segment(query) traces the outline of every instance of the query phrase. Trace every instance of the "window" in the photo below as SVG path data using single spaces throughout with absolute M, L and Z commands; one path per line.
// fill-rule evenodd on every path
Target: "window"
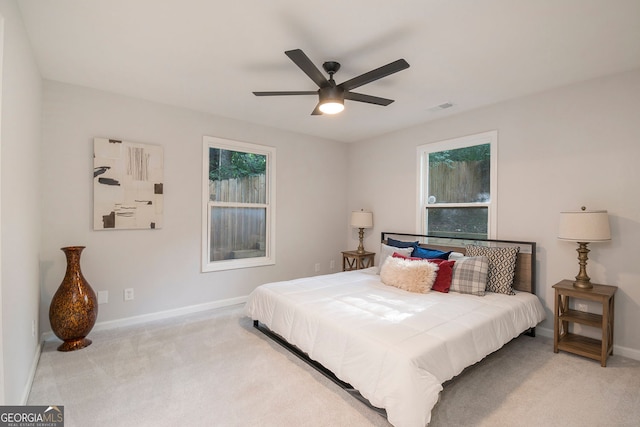
M 423 234 L 438 236 L 450 236 L 474 238 L 496 238 L 497 176 L 497 130 L 484 133 L 418 146 L 418 163 L 420 182 L 418 186 L 419 213 L 417 217 L 419 221 L 418 229 Z
M 203 223 L 202 272 L 215 271 L 275 264 L 275 148 L 205 136 L 203 142 Z

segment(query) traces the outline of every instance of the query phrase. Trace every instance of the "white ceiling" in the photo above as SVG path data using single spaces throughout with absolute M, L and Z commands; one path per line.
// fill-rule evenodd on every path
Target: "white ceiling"
M 18 0 L 19 5 L 43 78 L 94 88 L 339 141 L 353 142 L 504 100 L 600 76 L 640 68 L 640 0 L 325 0 L 312 2 L 304 0 Z M 386 108 L 347 100 L 344 112 L 336 116 L 310 116 L 318 100 L 313 96 L 255 97 L 251 91 L 292 90 L 317 90 L 315 84 L 283 54 L 285 50 L 301 48 L 321 70 L 322 62 L 334 59 L 343 65 L 335 77 L 338 83 L 403 57 L 411 68 L 359 88 L 358 92 L 396 100 Z M 433 112 L 432 107 L 449 101 L 455 107 Z

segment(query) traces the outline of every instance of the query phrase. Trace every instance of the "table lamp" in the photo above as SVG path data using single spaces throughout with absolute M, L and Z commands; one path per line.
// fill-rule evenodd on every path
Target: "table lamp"
M 366 228 L 373 228 L 373 216 L 372 212 L 367 212 L 362 210 L 360 211 L 353 211 L 351 215 L 351 226 L 354 228 L 359 228 L 359 245 L 357 251 L 357 253 L 361 254 L 365 252 L 363 244 L 364 230 Z
M 577 250 L 580 269 L 573 286 L 577 288 L 588 289 L 593 287 L 586 272 L 586 268 L 589 250 L 587 247 L 588 243 L 607 241 L 611 239 L 607 210 L 588 211 L 583 206 L 580 211 L 560 212 L 560 219 L 558 239 L 563 240 L 577 242 L 579 246 Z

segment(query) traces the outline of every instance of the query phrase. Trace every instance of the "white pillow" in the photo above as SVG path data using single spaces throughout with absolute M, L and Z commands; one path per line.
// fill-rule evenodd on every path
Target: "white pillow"
M 387 245 L 383 243 L 381 245 L 380 255 L 377 273 L 380 274 L 382 266 L 387 258 L 392 256 L 394 252 L 409 257 L 413 251 L 413 247 L 404 248 L 400 248 Z
M 423 293 L 429 292 L 436 278 L 437 272 L 439 268 L 436 264 L 426 261 L 417 261 L 393 257 L 388 257 L 382 265 L 380 276 L 382 283 L 402 289 L 410 292 Z

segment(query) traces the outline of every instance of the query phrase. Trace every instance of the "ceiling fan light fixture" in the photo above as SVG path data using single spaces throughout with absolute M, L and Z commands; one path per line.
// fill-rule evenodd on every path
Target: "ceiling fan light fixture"
M 344 110 L 344 95 L 343 91 L 335 86 L 327 86 L 319 90 L 319 96 L 320 100 L 318 108 L 322 113 L 327 114 L 335 114 L 339 113 Z
M 344 109 L 344 103 L 339 100 L 327 100 L 319 105 L 319 109 L 322 113 L 327 114 L 336 114 L 342 112 Z

